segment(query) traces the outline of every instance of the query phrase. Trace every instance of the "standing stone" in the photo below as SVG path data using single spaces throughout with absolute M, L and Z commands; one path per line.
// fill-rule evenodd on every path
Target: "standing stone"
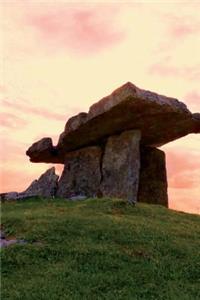
M 57 195 L 59 197 L 63 197 L 70 198 L 78 196 L 82 196 L 93 197 L 97 195 L 99 189 L 101 178 L 100 164 L 101 160 L 102 152 L 101 148 L 97 146 L 93 146 L 74 151 L 66 154 L 65 159 L 65 165 L 59 184 Z
M 101 191 L 104 196 L 116 197 L 121 198 L 127 199 L 129 202 L 134 203 L 137 201 L 137 197 L 139 181 L 140 159 L 140 140 L 141 136 L 140 131 L 136 130 L 132 130 L 130 131 L 126 131 L 119 135 L 109 137 L 105 148 L 105 152 L 103 157 L 102 170 L 102 176 Z
M 164 206 L 168 207 L 167 183 L 167 178 L 165 160 L 165 153 L 159 149 L 147 147 L 141 147 L 141 160 L 140 179 L 138 197 L 138 201 L 147 203 L 164 205 Z

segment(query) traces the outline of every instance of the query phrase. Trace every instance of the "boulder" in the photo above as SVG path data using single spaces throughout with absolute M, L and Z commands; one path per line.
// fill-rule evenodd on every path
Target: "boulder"
M 100 185 L 101 177 L 101 173 L 100 168 L 102 152 L 101 148 L 96 146 L 91 146 L 93 147 L 88 147 L 78 150 L 66 154 L 65 159 L 65 164 L 63 172 L 59 181 L 58 186 L 57 197 L 63 197 L 67 198 L 76 199 L 87 197 L 94 197 L 97 195 Z
M 119 135 L 109 137 L 105 147 L 105 151 L 103 156 L 102 165 L 102 174 L 101 191 L 103 196 L 107 196 L 120 198 L 127 199 L 129 202 L 134 203 L 137 201 L 137 197 L 139 181 L 140 159 L 140 143 L 141 135 L 140 131 L 130 130 L 132 131 L 126 131 Z
M 199 114 L 192 114 L 187 108 L 185 104 L 176 99 L 160 95 L 149 91 L 143 90 L 128 82 L 116 90 L 110 95 L 104 98 L 91 106 L 88 113 L 81 113 L 68 120 L 64 131 L 60 136 L 57 147 L 52 146 L 52 141 L 46 138 L 34 144 L 28 149 L 27 154 L 32 162 L 51 162 L 63 163 L 66 152 L 70 152 L 79 148 L 101 143 L 108 136 L 118 134 L 127 130 L 136 129 L 141 131 L 141 143 L 146 146 L 152 146 L 156 147 L 177 139 L 190 133 L 200 133 L 200 121 Z
M 140 156 L 141 154 L 141 163 L 140 174 L 139 185 L 138 198 L 138 202 L 142 202 L 154 204 L 159 204 L 168 207 L 167 181 L 167 176 L 165 160 L 165 153 L 159 149 L 147 147 L 141 147 Z

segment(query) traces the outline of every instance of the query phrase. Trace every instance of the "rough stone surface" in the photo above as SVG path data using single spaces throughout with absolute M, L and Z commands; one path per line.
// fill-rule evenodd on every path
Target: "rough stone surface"
M 168 207 L 167 181 L 167 177 L 165 161 L 165 153 L 159 149 L 147 147 L 141 147 L 141 158 L 140 179 L 138 195 L 138 201 L 147 203 L 164 205 Z
M 49 169 L 43 174 L 42 174 L 38 180 L 34 180 L 28 188 L 23 192 L 17 193 L 19 192 L 14 192 L 4 193 L 0 194 L 0 197 L 1 201 L 16 200 L 21 200 L 26 199 L 31 197 L 35 197 L 39 196 L 44 197 L 51 197 L 55 196 L 58 186 L 58 182 L 59 176 L 55 174 L 55 168 L 53 167 Z
M 60 179 L 58 186 L 57 197 L 73 198 L 82 197 L 84 196 L 89 197 L 95 197 L 99 188 L 101 178 L 100 165 L 102 153 L 101 147 L 94 146 L 90 147 L 85 148 L 66 154 L 65 161 L 65 165 L 64 170 Z
M 30 158 L 30 161 L 35 162 L 45 162 L 60 163 L 61 161 L 59 157 L 58 156 L 57 149 L 53 146 L 52 139 L 48 137 L 49 138 L 43 138 L 37 142 L 35 142 L 26 152 L 26 156 L 27 154 Z
M 53 197 L 55 194 L 58 186 L 58 182 L 59 176 L 55 174 L 55 167 L 51 167 L 53 168 L 48 169 L 45 173 L 41 175 L 39 179 L 32 182 L 31 185 L 21 194 L 26 194 L 27 196 L 31 195 L 32 196 L 33 195 L 45 197 Z
M 136 203 L 137 197 L 139 181 L 140 157 L 140 140 L 141 136 L 140 131 L 126 131 L 119 135 L 111 136 L 108 140 L 105 149 L 102 166 L 102 178 L 101 189 L 103 196 L 108 196 L 122 198 L 126 199 L 130 202 Z
M 0 248 L 8 247 L 9 246 L 15 244 L 24 244 L 28 243 L 24 240 L 18 240 L 15 238 L 10 239 L 6 239 L 6 237 L 4 232 L 1 228 L 0 231 Z
M 18 194 L 20 193 L 17 192 L 7 192 L 9 193 L 5 193 L 1 194 L 1 199 L 4 200 L 16 200 L 18 198 Z
M 149 91 L 143 90 L 128 82 L 116 90 L 110 95 L 91 106 L 88 113 L 81 113 L 68 120 L 64 131 L 60 136 L 59 141 L 57 146 L 53 148 L 51 139 L 44 139 L 35 144 L 28 149 L 27 154 L 32 162 L 58 162 L 63 163 L 65 153 L 90 145 L 98 144 L 103 139 L 111 135 L 118 134 L 126 130 L 137 129 L 141 130 L 141 144 L 149 146 L 160 146 L 164 144 L 177 139 L 190 133 L 200 133 L 200 119 L 198 114 L 193 114 L 187 109 L 186 105 L 173 98 L 165 97 Z

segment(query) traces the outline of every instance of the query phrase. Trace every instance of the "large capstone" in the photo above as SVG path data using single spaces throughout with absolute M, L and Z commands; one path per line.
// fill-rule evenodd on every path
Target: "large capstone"
M 58 197 L 63 197 L 68 198 L 84 196 L 90 197 L 94 197 L 98 195 L 100 185 L 101 177 L 100 165 L 101 161 L 102 151 L 100 147 L 94 146 L 92 147 L 88 147 L 75 151 L 66 154 L 65 159 L 65 164 L 63 172 L 61 177 L 59 183 L 57 194 Z
M 138 201 L 147 203 L 164 205 L 168 207 L 167 181 L 166 165 L 165 160 L 165 153 L 159 149 L 147 147 L 141 147 L 141 153 L 140 151 L 141 159 L 140 177 L 139 184 Z
M 126 130 L 137 129 L 141 130 L 141 143 L 146 146 L 160 146 L 169 142 L 177 139 L 190 133 L 200 133 L 200 119 L 199 114 L 192 114 L 187 108 L 185 104 L 176 99 L 160 95 L 149 91 L 143 90 L 128 82 L 116 90 L 110 95 L 102 99 L 91 106 L 88 113 L 80 113 L 67 121 L 64 131 L 60 136 L 58 145 L 54 147 L 51 140 L 46 140 L 44 145 L 44 141 L 36 143 L 28 149 L 27 154 L 33 162 L 58 162 L 63 163 L 66 152 L 67 152 L 91 145 L 98 144 L 104 139 L 112 135 L 118 134 Z
M 136 131 L 126 131 L 119 135 L 109 137 L 106 145 L 102 163 L 102 174 L 101 191 L 104 196 L 108 196 L 122 198 L 126 199 L 130 202 L 136 203 L 137 197 L 139 181 L 140 159 L 140 143 L 141 135 L 140 131 Z

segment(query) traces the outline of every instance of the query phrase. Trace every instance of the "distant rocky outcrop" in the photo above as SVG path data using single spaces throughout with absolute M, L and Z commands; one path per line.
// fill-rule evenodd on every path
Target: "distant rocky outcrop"
M 13 200 L 26 199 L 32 197 L 37 197 L 39 196 L 48 198 L 49 197 L 54 197 L 56 193 L 58 185 L 58 181 L 59 177 L 55 172 L 55 167 L 51 167 L 53 168 L 48 169 L 45 173 L 40 176 L 38 180 L 34 180 L 31 184 L 25 191 L 20 193 L 16 192 L 14 192 L 4 193 L 0 194 L 0 199 L 3 200 Z
M 164 153 L 156 148 L 191 133 L 200 133 L 200 113 L 191 114 L 185 104 L 175 99 L 141 89 L 129 82 L 91 106 L 88 113 L 80 113 L 68 120 L 56 146 L 53 146 L 51 138 L 44 138 L 32 145 L 26 152 L 32 162 L 60 163 L 65 165 L 63 173 L 58 183 L 58 189 L 56 195 L 64 197 L 109 196 L 126 198 L 130 202 L 140 201 L 168 205 L 166 168 Z

